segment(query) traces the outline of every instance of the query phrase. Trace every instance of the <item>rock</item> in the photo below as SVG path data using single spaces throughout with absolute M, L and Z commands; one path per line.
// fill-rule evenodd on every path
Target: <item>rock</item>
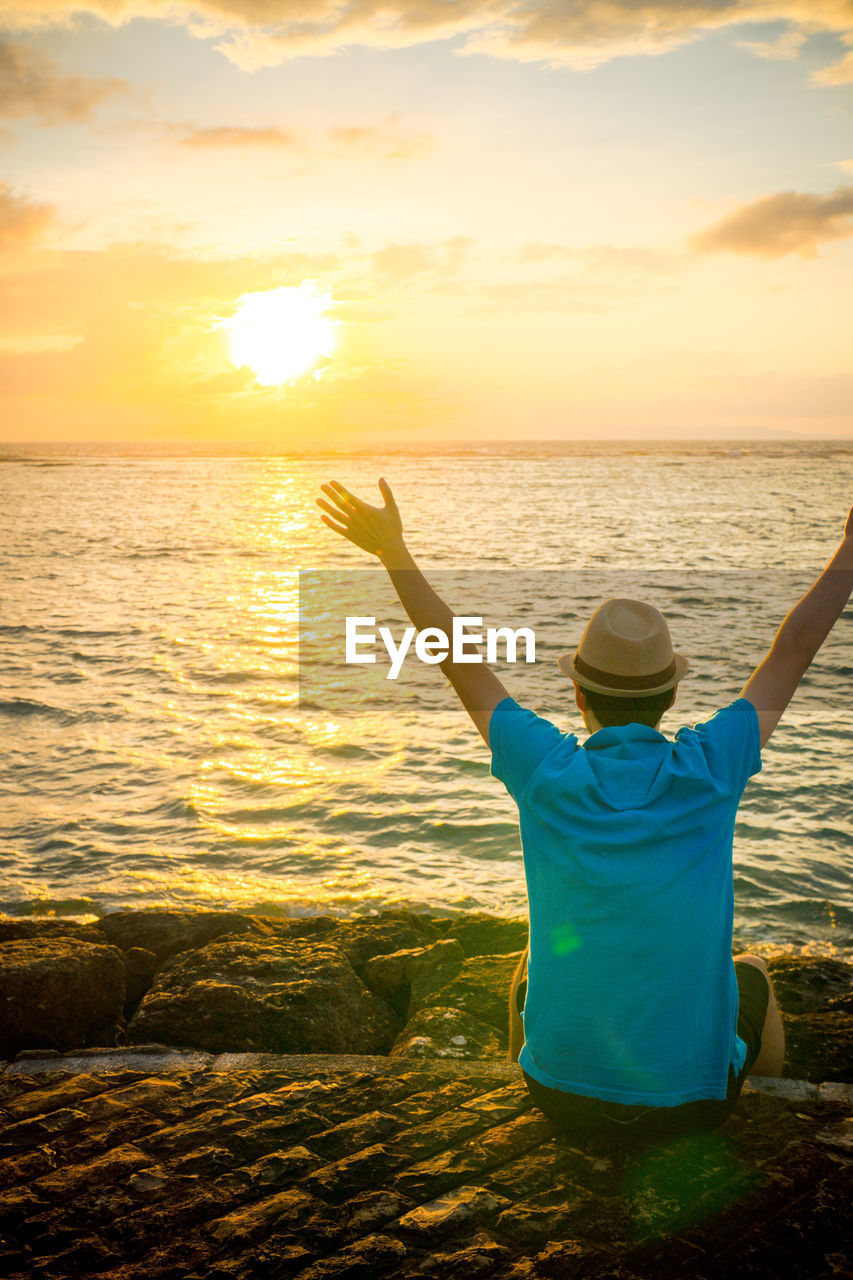
M 22 917 L 0 916 L 0 943 L 42 937 L 71 937 L 103 945 L 104 940 L 95 923 L 83 924 L 77 921 L 59 917 Z
M 121 953 L 124 961 L 126 995 L 124 1011 L 126 1017 L 131 1017 L 142 998 L 152 984 L 159 965 L 158 957 L 151 951 L 140 947 L 133 947 Z
M 392 1003 L 399 1013 L 405 1016 L 409 1008 L 410 991 L 413 983 L 423 974 L 429 976 L 437 967 L 446 972 L 448 981 L 458 971 L 464 958 L 464 953 L 459 943 L 454 939 L 435 941 L 428 946 L 399 950 L 390 954 L 373 956 L 363 967 L 362 976 L 366 985 L 378 995 Z
M 462 962 L 458 959 L 445 959 L 439 956 L 439 963 L 427 964 L 417 967 L 413 974 L 409 990 L 408 1016 L 412 1017 L 427 1006 L 450 1003 L 437 998 L 437 994 L 447 987 L 458 975 L 462 967 Z
M 412 1010 L 438 1006 L 454 1008 L 467 1013 L 490 1026 L 498 1033 L 502 1044 L 506 1044 L 508 1028 L 508 996 L 511 980 L 519 961 L 521 953 L 504 955 L 469 957 L 449 980 L 439 971 L 412 988 Z
M 54 1048 L 62 1051 L 83 1046 L 88 1032 L 120 1017 L 125 999 L 124 968 L 120 952 L 115 948 L 67 936 L 35 936 L 30 938 L 0 943 L 0 1057 L 11 1058 L 24 1048 Z
M 462 1185 L 428 1203 L 418 1206 L 400 1218 L 396 1224 L 400 1232 L 428 1243 L 459 1231 L 464 1226 L 485 1216 L 492 1216 L 509 1203 L 505 1197 L 493 1194 L 484 1187 Z
M 329 1053 L 386 1054 L 400 1025 L 389 1006 L 366 989 L 343 954 L 323 942 L 249 938 L 214 942 L 198 950 L 175 956 L 164 964 L 128 1026 L 128 1043 L 155 1041 L 176 1046 L 201 1048 L 211 1052 L 262 1051 L 281 1053 Z
M 523 950 L 527 945 L 529 928 L 527 918 L 504 919 L 482 912 L 471 912 L 452 920 L 443 932 L 443 937 L 457 939 L 468 957 L 511 953 Z
M 559 1186 L 527 1196 L 504 1211 L 498 1219 L 497 1227 L 504 1236 L 520 1243 L 532 1246 L 559 1235 L 561 1225 L 565 1223 L 582 1202 L 581 1195 L 574 1194 L 565 1187 Z
M 834 1010 L 789 1016 L 782 1011 L 786 1040 L 785 1075 L 797 1079 L 803 1079 L 818 1083 L 825 1081 L 853 1082 L 853 1014 Z
M 786 1038 L 785 1076 L 819 1083 L 825 1081 L 853 1081 L 853 966 L 835 958 L 780 956 L 766 960 L 782 1015 Z
M 40 956 L 46 964 L 35 983 L 50 992 L 46 1010 L 28 996 L 19 1001 L 18 1022 L 7 1016 L 0 1059 L 25 1050 L 75 1049 L 124 1043 L 124 1019 L 131 1020 L 130 1040 L 203 1047 L 212 1052 L 386 1052 L 406 1017 L 411 1023 L 396 1039 L 395 1054 L 405 1056 L 504 1057 L 509 982 L 528 934 L 526 919 L 504 920 L 481 911 L 451 918 L 394 910 L 352 919 L 252 915 L 240 912 L 149 908 L 114 912 L 89 925 L 59 917 L 0 917 L 0 1000 L 11 1000 L 1 958 L 7 947 L 32 947 L 24 967 Z M 767 959 L 785 1022 L 788 1042 L 785 1075 L 815 1081 L 853 1082 L 853 966 L 836 959 L 784 955 Z M 97 957 L 106 954 L 123 964 L 124 1006 L 116 1007 Z M 208 970 L 212 946 L 237 946 L 223 969 Z M 72 975 L 69 1000 L 64 980 L 48 974 L 59 958 Z M 432 1009 L 438 1014 L 414 1022 Z M 314 954 L 304 974 L 302 962 Z
M 400 1263 L 407 1257 L 408 1251 L 404 1244 L 390 1236 L 378 1233 L 360 1239 L 319 1261 L 299 1273 L 299 1280 L 341 1280 L 344 1276 L 353 1280 L 373 1280 Z M 289 1270 L 281 1274 L 292 1274 Z
M 412 913 L 385 911 L 374 917 L 364 917 L 338 922 L 326 940 L 345 953 L 356 970 L 360 970 L 375 956 L 384 955 L 406 948 L 418 948 L 431 941 L 435 935 L 433 928 Z
M 853 994 L 853 966 L 833 958 L 780 956 L 766 960 L 780 1009 L 786 1013 L 795 1014 L 805 1014 L 819 1011 Z
M 492 1276 L 500 1266 L 506 1265 L 512 1258 L 511 1250 L 483 1231 L 474 1235 L 464 1247 L 445 1252 L 436 1251 L 429 1256 L 423 1269 L 427 1274 L 440 1276 L 442 1280 L 476 1280 L 480 1277 Z
M 391 1049 L 391 1056 L 413 1058 L 437 1058 L 468 1059 L 501 1058 L 503 1054 L 500 1040 L 492 1028 L 469 1014 L 448 1007 L 430 1007 L 419 1012 L 408 1022 Z
M 829 1126 L 819 1132 L 816 1136 L 816 1142 L 836 1150 L 849 1159 L 853 1156 L 853 1117 L 848 1117 L 837 1123 Z
M 161 960 L 188 949 L 201 947 L 226 933 L 261 932 L 263 928 L 254 917 L 232 912 L 227 912 L 147 908 L 110 913 L 98 920 L 98 928 L 110 943 L 126 951 L 136 948 L 150 951 Z

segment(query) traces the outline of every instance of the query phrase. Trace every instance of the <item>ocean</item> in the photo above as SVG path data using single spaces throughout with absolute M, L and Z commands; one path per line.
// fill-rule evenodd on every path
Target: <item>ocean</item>
M 384 649 L 370 666 L 345 663 L 341 620 L 354 611 L 399 634 L 406 622 L 383 573 L 320 522 L 319 484 L 333 477 L 372 502 L 379 474 L 392 484 L 417 561 L 455 610 L 494 625 L 536 629 L 536 662 L 497 663 L 508 693 L 581 738 L 585 731 L 555 657 L 575 645 L 595 604 L 609 595 L 640 596 L 661 608 L 692 668 L 661 728 L 670 736 L 734 699 L 768 648 L 782 618 L 820 571 L 839 541 L 853 496 L 853 446 L 842 443 L 533 443 L 389 446 L 335 453 L 260 454 L 151 447 L 1 446 L 0 473 L 2 816 L 0 823 L 0 910 L 18 916 L 70 915 L 84 921 L 121 908 L 151 906 L 222 908 L 277 914 L 362 914 L 388 907 L 524 915 L 526 902 L 515 806 L 490 770 L 488 752 L 439 671 L 414 662 L 391 681 Z M 735 929 L 743 945 L 850 957 L 853 942 L 853 606 L 849 606 L 807 674 L 741 801 L 735 838 Z

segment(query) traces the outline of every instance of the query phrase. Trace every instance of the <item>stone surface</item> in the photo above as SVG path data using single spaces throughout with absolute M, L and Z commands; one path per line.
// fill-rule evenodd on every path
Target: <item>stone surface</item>
M 831 958 L 781 956 L 769 958 L 767 962 L 782 1015 L 786 1037 L 786 1075 L 820 1081 L 853 1082 L 853 965 Z
M 345 953 L 356 970 L 360 970 L 375 956 L 388 954 L 402 949 L 419 947 L 433 940 L 437 933 L 429 921 L 412 913 L 385 911 L 372 918 L 358 918 L 337 922 L 327 940 Z
M 42 937 L 71 937 L 103 945 L 105 939 L 103 934 L 99 929 L 97 923 L 83 924 L 77 921 L 60 917 L 13 917 L 0 915 L 0 943 Z
M 475 1059 L 502 1056 L 500 1038 L 495 1030 L 472 1015 L 454 1008 L 435 1006 L 420 1011 L 409 1020 L 392 1047 L 391 1054 L 398 1057 Z
M 109 913 L 97 921 L 97 926 L 110 943 L 126 951 L 137 948 L 152 952 L 161 961 L 180 952 L 200 947 L 227 933 L 241 933 L 256 930 L 257 926 L 250 916 L 228 911 L 176 910 L 145 908 Z
M 400 950 L 387 954 L 376 955 L 365 964 L 361 974 L 367 986 L 377 994 L 392 1003 L 404 1018 L 410 1011 L 410 995 L 413 982 L 422 974 L 430 974 L 439 968 L 448 973 L 448 981 L 458 972 L 466 955 L 456 939 L 442 939 L 427 946 Z
M 528 922 L 526 918 L 515 918 L 507 919 L 482 912 L 470 912 L 453 919 L 443 931 L 442 937 L 457 939 L 467 956 L 493 955 L 517 952 L 525 948 L 528 940 Z
M 499 1045 L 505 1052 L 508 1030 L 508 993 L 511 980 L 522 953 L 510 953 L 501 955 L 486 955 L 467 958 L 451 976 L 446 973 L 446 967 L 442 966 L 413 983 L 410 1014 L 434 1007 L 453 1008 L 474 1018 L 492 1028 L 497 1035 Z
M 853 1245 L 849 1198 L 852 1159 L 850 1105 L 799 1098 L 791 1102 L 750 1091 L 718 1134 L 602 1154 L 558 1133 L 532 1106 L 517 1069 L 486 1063 L 363 1059 L 334 1071 L 334 1059 L 264 1056 L 263 1067 L 214 1071 L 213 1062 L 151 1075 L 138 1054 L 132 1070 L 112 1069 L 132 1055 L 90 1053 L 88 1074 L 0 1074 L 0 1272 L 12 1280 L 61 1280 L 98 1275 L 103 1280 L 338 1280 L 486 1280 L 770 1280 L 825 1280 L 846 1275 Z M 44 1063 L 78 1061 L 57 1055 Z
M 780 956 L 767 958 L 767 964 L 780 1007 L 790 1014 L 804 1014 L 827 1008 L 835 1001 L 853 994 L 853 965 L 834 958 Z
M 786 1042 L 785 1070 L 791 1077 L 853 1082 L 853 1013 L 825 1010 L 807 1014 L 793 1015 L 783 1014 Z
M 164 964 L 126 1029 L 129 1043 L 155 1040 L 180 1047 L 225 1052 L 232 1050 L 307 1053 L 320 1052 L 381 1053 L 389 1050 L 399 1025 L 390 1007 L 367 990 L 342 952 L 322 941 L 246 937 L 220 941 L 173 957 Z
M 120 950 L 69 936 L 41 935 L 27 939 L 11 940 L 0 943 L 0 1056 L 10 1058 L 24 1047 L 50 1047 L 62 1050 L 85 1043 L 88 1035 L 104 1024 L 121 1016 L 125 998 L 125 970 Z

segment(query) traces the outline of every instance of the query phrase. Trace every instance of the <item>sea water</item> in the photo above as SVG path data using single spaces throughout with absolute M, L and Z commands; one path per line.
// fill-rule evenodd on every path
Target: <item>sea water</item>
M 526 901 L 515 805 L 491 773 L 488 751 L 438 669 L 413 662 L 392 682 L 381 650 L 373 666 L 345 664 L 341 619 L 354 610 L 399 633 L 407 622 L 381 569 L 320 522 L 319 484 L 334 477 L 373 503 L 382 474 L 394 489 L 412 552 L 457 613 L 482 616 L 485 625 L 535 628 L 536 662 L 498 663 L 498 672 L 511 696 L 583 739 L 585 731 L 555 657 L 575 645 L 595 604 L 607 596 L 640 596 L 661 608 L 692 667 L 661 727 L 669 736 L 736 698 L 782 621 L 836 548 L 853 495 L 853 447 L 840 443 L 548 443 L 407 446 L 266 456 L 186 449 L 3 446 L 0 472 L 2 814 L 0 910 L 17 915 L 64 914 L 86 920 L 125 906 L 188 906 L 279 913 L 361 914 L 387 907 L 524 914 Z M 735 836 L 736 933 L 744 944 L 845 955 L 853 938 L 853 608 L 849 606 L 804 679 L 741 802 Z

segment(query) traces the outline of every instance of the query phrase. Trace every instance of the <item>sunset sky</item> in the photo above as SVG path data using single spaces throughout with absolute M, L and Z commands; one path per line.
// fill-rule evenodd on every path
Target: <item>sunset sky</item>
M 341 446 L 390 439 L 853 435 L 853 0 L 205 0 L 174 5 L 155 0 L 0 0 L 0 432 L 6 441 L 97 440 Z M 328 341 L 305 370 L 279 384 L 231 361 L 228 325 L 246 294 L 271 292 L 321 309 Z M 250 342 L 289 346 L 309 332 L 298 314 L 293 329 L 263 310 Z

